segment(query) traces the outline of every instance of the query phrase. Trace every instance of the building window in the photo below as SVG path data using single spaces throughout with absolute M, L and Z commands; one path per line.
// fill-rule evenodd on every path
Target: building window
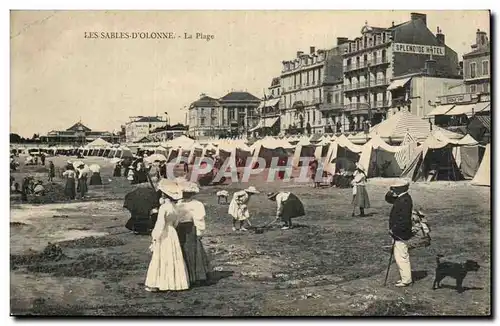
M 476 78 L 476 64 L 477 63 L 473 62 L 471 63 L 470 64 L 470 77 L 472 78 Z
M 337 103 L 338 105 L 339 101 L 339 94 L 335 94 L 335 103 Z
M 489 61 L 487 60 L 482 62 L 482 73 L 484 76 L 488 76 L 489 74 Z
M 331 93 L 327 93 L 327 103 L 330 104 L 332 103 L 332 95 Z
M 200 126 L 204 126 L 205 124 L 205 118 L 203 117 L 201 118 L 200 119 Z
M 321 83 L 321 69 L 319 69 L 318 72 L 318 83 Z
M 489 87 L 489 83 L 484 83 L 483 86 L 483 91 L 484 93 L 488 93 L 490 92 Z
M 377 51 L 373 52 L 373 63 L 376 64 L 377 62 Z
M 229 117 L 230 121 L 235 120 L 236 115 L 235 114 L 235 110 L 234 108 L 230 108 L 229 111 Z
M 470 88 L 470 92 L 472 93 L 476 93 L 476 85 L 471 85 Z

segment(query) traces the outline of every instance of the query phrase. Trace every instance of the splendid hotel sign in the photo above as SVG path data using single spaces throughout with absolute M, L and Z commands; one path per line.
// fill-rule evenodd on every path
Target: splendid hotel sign
M 393 51 L 399 53 L 418 54 L 438 56 L 445 56 L 445 47 L 440 46 L 422 45 L 413 44 L 399 43 L 393 43 Z

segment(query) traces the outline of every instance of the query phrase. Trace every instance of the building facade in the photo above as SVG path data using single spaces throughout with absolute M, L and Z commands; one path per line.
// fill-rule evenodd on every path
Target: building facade
M 280 123 L 280 109 L 279 102 L 280 104 L 281 85 L 279 76 L 272 79 L 271 85 L 268 88 L 267 94 L 262 100 L 257 109 L 258 117 L 259 119 L 257 125 L 250 130 L 254 135 L 262 137 L 265 136 L 277 136 L 281 132 Z
M 435 104 L 436 98 L 448 94 L 453 89 L 459 89 L 463 84 L 462 79 L 458 76 L 450 77 L 436 76 L 433 65 L 436 63 L 432 60 L 428 60 L 425 72 L 400 76 L 393 79 L 388 89 L 390 93 L 391 101 L 388 109 L 393 113 L 403 111 L 410 112 L 418 117 L 425 118 L 435 109 Z
M 201 94 L 199 99 L 191 104 L 188 111 L 189 129 L 189 134 L 194 137 L 204 137 L 206 136 L 213 137 L 220 134 L 222 127 L 222 112 L 221 105 L 218 100 L 204 94 Z
M 230 92 L 218 100 L 221 106 L 221 128 L 225 130 L 230 130 L 231 134 L 248 135 L 251 129 L 257 125 L 259 118 L 257 110 L 261 100 L 255 96 L 247 92 L 235 91 L 237 92 Z
M 257 111 L 261 100 L 248 92 L 231 92 L 220 98 L 213 98 L 202 93 L 200 98 L 191 104 L 188 111 L 189 131 L 189 135 L 196 138 L 226 136 L 246 135 L 257 125 L 259 117 Z
M 167 122 L 156 116 L 152 116 L 146 117 L 140 116 L 142 117 L 130 117 L 131 121 L 125 125 L 125 137 L 127 143 L 131 143 L 139 141 L 146 137 L 154 130 L 158 128 L 166 126 Z
M 311 46 L 309 53 L 297 52 L 296 58 L 282 62 L 281 85 L 281 93 L 280 108 L 282 112 L 281 125 L 281 131 L 289 133 L 305 132 L 310 133 L 320 133 L 324 132 L 332 114 L 341 109 L 341 95 L 335 102 L 336 94 L 341 93 L 342 69 L 342 54 L 347 48 L 347 38 L 338 38 L 336 47 L 329 50 L 319 49 Z
M 368 26 L 367 21 L 361 31 L 361 36 L 349 41 L 347 51 L 343 54 L 344 74 L 344 107 L 343 112 L 335 117 L 335 123 L 342 125 L 343 131 L 359 131 L 364 129 L 364 123 L 368 121 L 372 125 L 380 122 L 395 112 L 389 88 L 392 80 L 405 75 L 422 72 L 426 65 L 426 61 L 430 59 L 434 60 L 435 76 L 455 77 L 459 75 L 459 65 L 457 53 L 445 45 L 445 36 L 438 27 L 438 32 L 435 36 L 427 27 L 427 19 L 426 14 L 412 13 L 409 21 L 386 28 Z
M 80 122 L 74 123 L 74 125 L 63 131 L 52 131 L 48 132 L 47 136 L 42 136 L 40 141 L 52 144 L 63 144 L 84 145 L 89 142 L 91 142 L 99 138 L 101 138 L 111 143 L 118 143 L 120 140 L 120 135 L 105 131 L 93 131 L 89 128 Z
M 490 46 L 486 32 L 477 30 L 475 43 L 471 47 L 472 51 L 463 55 L 463 81 L 460 87 L 450 88 L 447 93 L 437 97 L 435 107 L 435 109 L 428 115 L 434 119 L 434 123 L 439 126 L 457 132 L 465 134 L 469 133 L 479 141 L 486 134 L 488 140 L 491 129 L 491 95 Z
M 476 42 L 471 46 L 472 51 L 463 55 L 464 75 L 464 82 L 467 88 L 467 92 L 472 94 L 477 93 L 489 94 L 491 90 L 491 83 L 490 79 L 491 74 L 490 53 L 490 44 L 486 33 L 477 29 L 476 36 Z

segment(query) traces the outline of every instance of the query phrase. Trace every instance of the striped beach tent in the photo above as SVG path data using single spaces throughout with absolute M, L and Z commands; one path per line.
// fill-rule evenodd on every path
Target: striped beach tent
M 415 151 L 418 145 L 417 140 L 408 132 L 407 132 L 404 137 L 403 141 L 401 144 L 401 150 L 395 154 L 395 158 L 399 166 L 403 168 L 403 169 L 409 164 L 412 157 L 412 155 Z

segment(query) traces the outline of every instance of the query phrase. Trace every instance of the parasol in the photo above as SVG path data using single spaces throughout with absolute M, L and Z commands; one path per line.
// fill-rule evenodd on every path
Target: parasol
M 100 171 L 100 166 L 96 164 L 93 164 L 89 166 L 90 171 L 92 171 L 94 173 L 99 173 Z
M 126 195 L 125 198 L 123 207 L 127 209 L 131 214 L 131 218 L 127 222 L 125 226 L 128 229 L 132 231 L 145 231 L 152 226 L 152 222 L 150 219 L 150 214 L 151 210 L 159 206 L 159 200 L 160 196 L 158 192 L 151 188 L 145 188 L 139 187 Z
M 76 162 L 72 163 L 74 168 L 78 168 L 79 166 L 84 165 L 84 162 L 80 161 L 74 161 Z
M 166 161 L 167 161 L 167 158 L 162 154 L 156 153 L 144 158 L 144 162 L 151 163 L 159 161 L 159 162 Z

